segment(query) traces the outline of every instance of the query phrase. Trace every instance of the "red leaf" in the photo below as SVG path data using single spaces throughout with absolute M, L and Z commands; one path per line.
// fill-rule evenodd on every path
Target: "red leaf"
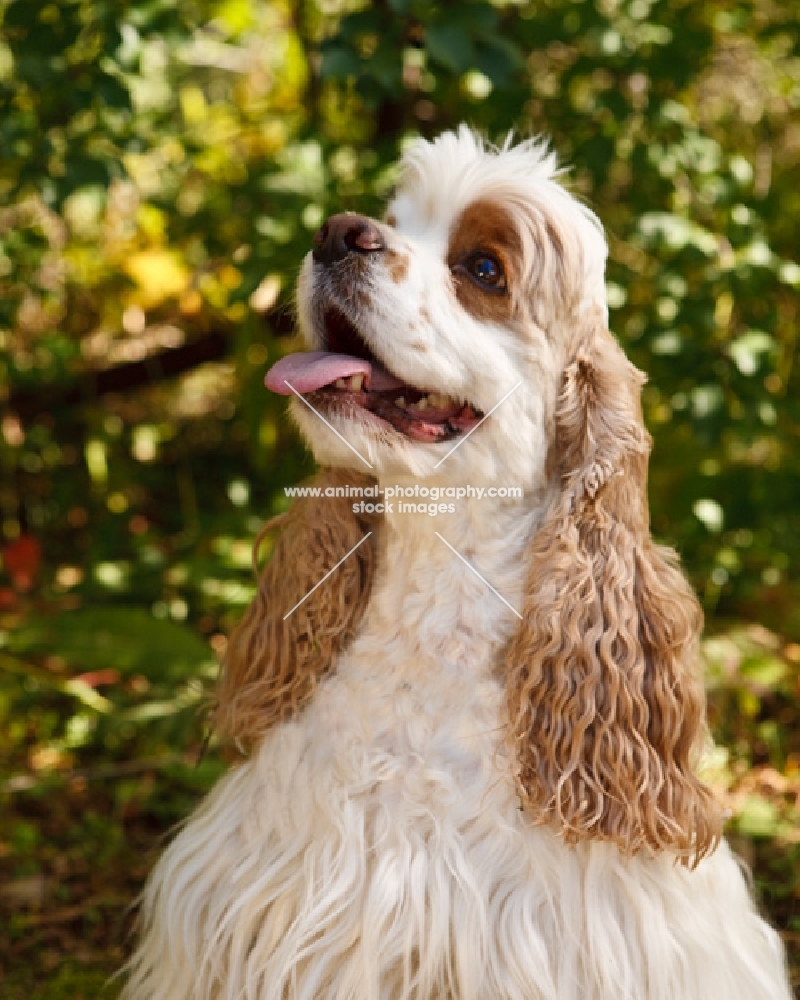
M 32 587 L 41 561 L 41 547 L 35 536 L 23 534 L 3 548 L 2 553 L 3 564 L 10 577 L 15 588 L 20 591 L 27 591 Z

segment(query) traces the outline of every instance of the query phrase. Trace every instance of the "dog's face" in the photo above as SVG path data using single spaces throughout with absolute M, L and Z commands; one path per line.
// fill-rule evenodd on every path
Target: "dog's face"
M 382 222 L 352 214 L 333 216 L 316 235 L 301 272 L 298 288 L 299 323 L 310 354 L 290 356 L 273 368 L 267 381 L 272 389 L 305 397 L 293 400 L 292 414 L 321 464 L 367 469 L 355 451 L 369 461 L 375 474 L 426 476 L 435 472 L 461 481 L 494 479 L 531 486 L 541 478 L 561 371 L 568 355 L 570 335 L 581 313 L 604 302 L 605 243 L 595 218 L 554 181 L 555 157 L 535 142 L 499 150 L 487 148 L 464 127 L 431 143 L 417 141 L 402 160 L 400 184 Z

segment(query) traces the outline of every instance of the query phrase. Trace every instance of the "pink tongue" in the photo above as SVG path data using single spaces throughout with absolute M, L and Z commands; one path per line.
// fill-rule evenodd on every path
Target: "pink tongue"
M 291 395 L 293 391 L 303 394 L 313 391 L 331 383 L 337 379 L 359 374 L 368 375 L 369 389 L 378 390 L 395 388 L 404 385 L 402 381 L 372 366 L 367 360 L 350 356 L 320 351 L 291 354 L 278 361 L 266 375 L 265 384 L 271 391 L 285 395 Z

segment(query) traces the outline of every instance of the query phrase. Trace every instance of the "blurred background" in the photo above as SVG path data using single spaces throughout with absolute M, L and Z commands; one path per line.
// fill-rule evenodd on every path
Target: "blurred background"
M 800 378 L 797 364 L 800 204 L 800 57 L 796 11 L 774 0 L 543 0 L 539 3 L 474 0 L 0 0 L 0 971 L 3 1000 L 115 997 L 119 986 L 103 985 L 125 955 L 134 899 L 168 829 L 189 810 L 225 767 L 207 727 L 208 700 L 227 635 L 254 592 L 250 546 L 264 519 L 285 508 L 282 488 L 312 471 L 312 461 L 282 417 L 284 402 L 263 389 L 264 369 L 288 348 L 293 280 L 315 229 L 334 210 L 376 212 L 393 183 L 393 163 L 407 139 L 469 121 L 496 139 L 509 129 L 552 135 L 572 189 L 595 209 L 608 229 L 611 325 L 634 362 L 649 373 L 644 412 L 655 439 L 650 494 L 655 535 L 679 548 L 708 616 L 704 649 L 717 750 L 710 775 L 731 810 L 730 836 L 753 870 L 757 895 L 800 966 Z

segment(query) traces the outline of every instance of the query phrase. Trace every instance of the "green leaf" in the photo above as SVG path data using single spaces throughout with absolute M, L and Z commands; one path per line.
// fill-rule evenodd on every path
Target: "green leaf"
M 458 23 L 451 22 L 428 25 L 425 35 L 426 46 L 432 58 L 454 73 L 460 74 L 466 71 L 471 66 L 474 56 L 474 50 L 472 41 L 465 27 Z
M 377 9 L 369 8 L 350 14 L 342 20 L 339 30 L 339 37 L 346 42 L 351 42 L 359 36 L 379 32 L 381 27 L 381 15 Z
M 57 617 L 33 619 L 17 630 L 9 643 L 9 651 L 17 655 L 54 654 L 62 656 L 75 671 L 86 671 L 114 668 L 125 674 L 141 674 L 152 680 L 167 680 L 172 682 L 194 675 L 203 666 L 214 662 L 214 657 L 204 640 L 188 627 L 175 622 L 155 618 L 143 609 L 135 607 L 96 607 L 60 613 Z
M 756 838 L 769 837 L 774 836 L 778 823 L 778 813 L 775 805 L 761 796 L 756 794 L 748 796 L 736 821 L 737 830 L 743 835 Z
M 784 661 L 776 657 L 765 654 L 761 656 L 754 656 L 746 658 L 742 664 L 740 670 L 742 676 L 747 678 L 759 687 L 768 690 L 775 690 L 788 675 L 788 667 Z
M 749 330 L 728 345 L 728 352 L 742 375 L 751 376 L 756 374 L 765 357 L 776 348 L 775 340 L 764 331 L 754 330 Z
M 362 68 L 362 62 L 359 57 L 352 49 L 340 46 L 329 48 L 323 52 L 320 74 L 322 79 L 337 78 L 346 78 L 358 75 Z
M 664 246 L 671 250 L 680 250 L 690 245 L 696 247 L 703 255 L 712 256 L 718 252 L 718 241 L 711 232 L 697 224 L 679 215 L 665 212 L 646 212 L 639 219 L 638 227 L 648 246 Z
M 495 31 L 498 20 L 498 14 L 496 9 L 488 3 L 476 2 L 461 5 L 458 10 L 460 22 L 474 35 L 487 36 L 489 32 Z M 484 38 L 489 43 L 502 40 L 499 36 Z
M 381 45 L 365 66 L 365 72 L 379 83 L 383 90 L 395 93 L 401 83 L 402 72 L 401 55 L 394 46 Z
M 128 89 L 118 79 L 106 74 L 95 86 L 95 94 L 103 105 L 109 108 L 127 110 L 131 110 L 131 98 Z
M 524 64 L 524 59 L 520 50 L 513 42 L 499 38 L 489 38 L 480 41 L 476 44 L 474 65 L 482 72 L 497 86 L 505 86 L 509 84 L 513 76 Z

